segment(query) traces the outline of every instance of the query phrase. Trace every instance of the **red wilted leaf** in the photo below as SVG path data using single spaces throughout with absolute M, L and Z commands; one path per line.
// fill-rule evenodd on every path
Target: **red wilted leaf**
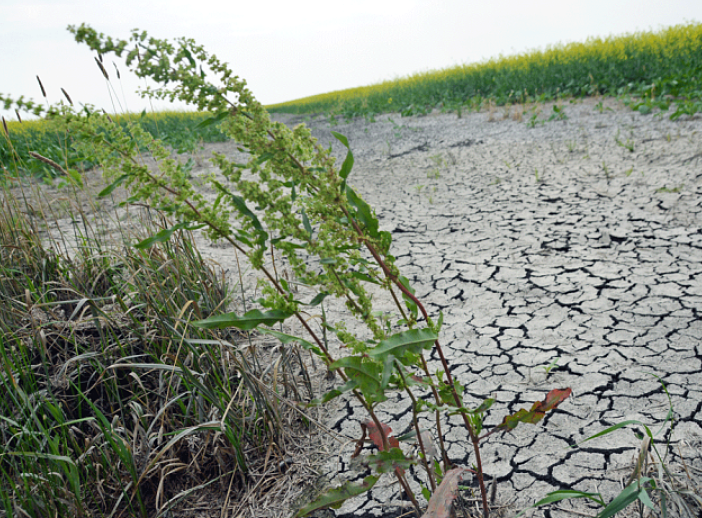
M 363 423 L 368 429 L 370 438 L 380 451 L 384 451 L 382 435 L 372 420 L 368 420 Z M 392 429 L 388 425 L 381 423 L 383 431 L 387 437 L 390 448 L 394 448 L 399 447 L 399 440 L 391 435 Z
M 512 415 L 504 417 L 503 422 L 496 428 L 510 431 L 515 428 L 521 422 L 535 424 L 542 420 L 546 412 L 555 409 L 563 401 L 570 396 L 572 391 L 569 387 L 565 389 L 554 389 L 549 392 L 544 400 L 539 402 L 534 403 L 529 411 L 525 409 L 521 409 Z
M 461 482 L 463 474 L 471 471 L 466 468 L 459 467 L 450 470 L 446 473 L 442 482 L 431 497 L 426 511 L 421 518 L 450 518 L 452 503 L 457 497 L 458 485 Z

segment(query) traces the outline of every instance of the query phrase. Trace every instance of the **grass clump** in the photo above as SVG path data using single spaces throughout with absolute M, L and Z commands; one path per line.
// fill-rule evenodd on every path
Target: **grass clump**
M 667 28 L 657 32 L 644 32 L 604 38 L 591 38 L 584 42 L 559 45 L 511 56 L 501 56 L 485 62 L 426 72 L 373 85 L 331 92 L 268 106 L 268 111 L 291 113 L 328 113 L 349 118 L 388 112 L 400 112 L 404 115 L 424 114 L 437 107 L 447 110 L 478 109 L 490 102 L 501 104 L 552 100 L 560 97 L 600 95 L 627 95 L 637 97 L 632 106 L 644 113 L 654 107 L 667 109 L 673 101 L 677 104 L 673 117 L 702 111 L 702 90 L 699 81 L 702 76 L 702 24 L 691 23 Z
M 0 393 L 0 517 L 91 516 L 161 516 L 193 491 L 214 484 L 233 489 L 235 495 L 249 487 L 248 472 L 267 455 L 274 458 L 286 450 L 292 428 L 281 410 L 278 398 L 310 397 L 309 388 L 287 371 L 296 360 L 292 349 L 280 366 L 284 374 L 277 383 L 280 396 L 269 388 L 271 375 L 263 373 L 262 364 L 277 360 L 257 353 L 256 341 L 239 332 L 205 330 L 192 327 L 189 322 L 223 311 L 231 302 L 231 291 L 220 269 L 202 258 L 186 231 L 177 232 L 167 241 L 138 249 L 128 244 L 160 230 L 159 221 L 145 220 L 139 234 L 121 231 L 122 243 L 97 239 L 87 215 L 76 209 L 74 217 L 84 232 L 52 238 L 45 231 L 48 221 L 30 217 L 20 195 L 6 189 L 0 196 Z

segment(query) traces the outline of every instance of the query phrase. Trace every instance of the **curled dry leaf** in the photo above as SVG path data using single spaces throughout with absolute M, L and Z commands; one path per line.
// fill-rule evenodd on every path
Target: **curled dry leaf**
M 452 503 L 456 499 L 458 490 L 458 485 L 462 480 L 463 475 L 470 472 L 470 469 L 458 467 L 450 470 L 446 473 L 442 482 L 430 499 L 427 510 L 422 516 L 422 518 L 451 518 Z
M 370 438 L 380 451 L 384 451 L 382 435 L 375 424 L 372 420 L 367 420 L 361 424 L 368 428 Z M 392 436 L 392 429 L 388 425 L 381 423 L 383 431 L 387 437 L 390 448 L 394 448 L 399 447 L 399 441 L 396 437 Z

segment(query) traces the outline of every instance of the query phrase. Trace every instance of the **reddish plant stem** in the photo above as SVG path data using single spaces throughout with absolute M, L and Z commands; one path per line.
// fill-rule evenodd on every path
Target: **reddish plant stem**
M 367 248 L 385 274 L 397 287 L 417 305 L 427 322 L 429 322 L 429 317 L 428 313 L 421 302 L 404 286 L 390 270 L 373 246 L 368 240 L 364 238 L 363 233 L 357 222 L 351 216 L 346 209 L 342 207 L 347 217 L 352 223 L 356 231 Z M 484 481 L 480 452 L 477 438 L 473 428 L 466 414 L 462 411 L 461 413 L 465 426 L 468 431 L 473 446 L 476 459 L 477 475 L 481 493 L 481 498 L 483 506 L 483 512 L 484 518 L 489 518 L 489 506 L 487 498 L 487 492 Z M 447 378 L 447 384 L 448 384 L 457 407 L 462 408 L 462 401 L 455 389 L 452 376 L 446 359 L 438 339 L 435 342 L 435 346 L 438 353 Z
M 436 491 L 436 483 L 433 471 L 430 468 L 427 458 L 426 450 L 419 426 L 418 422 L 417 405 L 417 401 L 407 384 L 405 377 L 400 368 L 397 369 L 401 378 L 402 378 L 405 389 L 412 401 L 413 422 L 419 446 L 422 453 L 422 459 L 432 488 L 432 492 Z

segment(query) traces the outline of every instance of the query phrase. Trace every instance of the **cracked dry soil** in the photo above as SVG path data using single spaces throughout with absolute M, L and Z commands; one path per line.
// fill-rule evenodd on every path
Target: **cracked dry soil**
M 490 479 L 497 479 L 499 501 L 513 509 L 525 508 L 553 490 L 570 488 L 602 493 L 607 502 L 617 495 L 632 471 L 643 428 L 631 426 L 573 448 L 569 447 L 614 424 L 636 418 L 657 432 L 668 414 L 668 399 L 656 375 L 666 384 L 675 412 L 675 430 L 660 432 L 658 449 L 665 453 L 665 440 L 670 440 L 668 466 L 684 473 L 683 462 L 700 489 L 702 455 L 702 117 L 671 122 L 666 115 L 640 115 L 609 99 L 600 113 L 592 99 L 565 105 L 567 120 L 547 122 L 534 128 L 498 113 L 440 114 L 408 118 L 385 114 L 375 124 L 360 120 L 332 125 L 322 117 L 306 122 L 324 145 L 332 145 L 341 159 L 345 151 L 330 136 L 332 129 L 347 136 L 357 162 L 348 180 L 376 210 L 383 229 L 391 231 L 397 264 L 432 313 L 444 312 L 442 339 L 454 375 L 465 385 L 467 406 L 491 396 L 497 401 L 485 419 L 488 426 L 497 425 L 504 416 L 541 399 L 550 388 L 572 387 L 573 397 L 536 427 L 523 425 L 510 434 L 492 436 L 483 446 L 483 466 Z M 409 509 L 390 505 L 403 501 L 397 486 L 377 484 L 368 494 L 345 503 L 335 517 L 398 516 Z M 450 459 L 460 466 L 474 463 L 467 435 L 456 415 L 443 430 Z M 339 401 L 328 423 L 343 436 L 358 437 L 363 411 L 352 399 Z M 411 413 L 404 397 L 385 403 L 380 417 L 399 435 L 410 430 Z M 354 446 L 350 443 L 325 465 L 336 480 L 359 479 L 368 473 L 354 471 L 348 460 Z M 566 503 L 530 514 L 570 515 Z M 596 514 L 579 501 L 574 509 Z M 290 125 L 300 118 L 277 116 Z

